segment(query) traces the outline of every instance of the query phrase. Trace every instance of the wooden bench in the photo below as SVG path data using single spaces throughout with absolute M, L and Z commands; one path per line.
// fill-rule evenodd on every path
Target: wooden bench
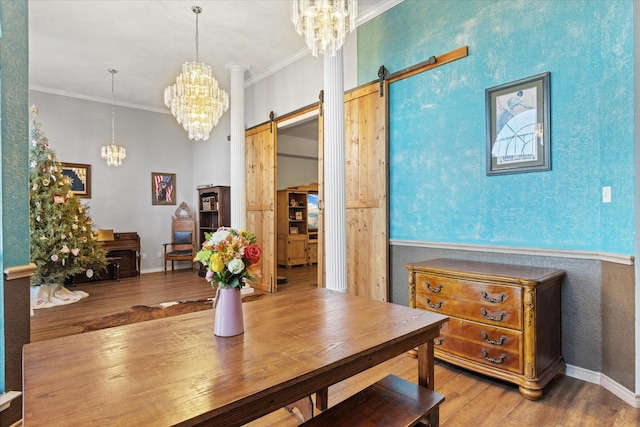
M 306 427 L 315 426 L 367 426 L 396 427 L 427 426 L 425 416 L 429 416 L 430 426 L 435 427 L 439 425 L 439 406 L 444 400 L 444 396 L 432 390 L 393 375 L 389 375 L 374 384 L 321 413 L 301 425 Z

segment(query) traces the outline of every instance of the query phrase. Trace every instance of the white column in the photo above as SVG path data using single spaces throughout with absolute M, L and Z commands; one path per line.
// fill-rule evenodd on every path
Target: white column
M 346 205 L 345 170 L 344 113 L 343 50 L 339 49 L 333 57 L 324 54 L 324 204 L 325 274 L 325 287 L 331 289 L 343 292 L 347 292 L 346 233 Z
M 244 104 L 244 74 L 250 67 L 237 63 L 230 63 L 225 67 L 230 70 L 231 82 L 230 105 L 230 131 L 231 135 L 230 150 L 230 180 L 231 194 L 230 199 L 231 221 L 231 227 L 239 230 L 245 228 L 246 216 L 245 164 L 245 147 Z

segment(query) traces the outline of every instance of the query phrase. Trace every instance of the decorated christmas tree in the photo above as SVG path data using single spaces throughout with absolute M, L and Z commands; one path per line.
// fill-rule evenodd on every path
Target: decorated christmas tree
M 34 285 L 47 284 L 62 286 L 65 279 L 84 272 L 89 277 L 107 267 L 106 255 L 92 230 L 92 220 L 88 215 L 88 207 L 82 205 L 72 192 L 69 178 L 63 175 L 61 164 L 56 160 L 56 156 L 36 119 L 38 111 L 35 105 L 32 109 L 33 120 L 31 134 L 29 183 L 30 181 L 30 260 L 37 266 L 31 281 Z

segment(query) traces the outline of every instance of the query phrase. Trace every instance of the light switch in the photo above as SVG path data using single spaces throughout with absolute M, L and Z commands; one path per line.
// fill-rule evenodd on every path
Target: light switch
M 611 187 L 609 186 L 604 186 L 602 189 L 602 202 L 605 203 L 611 203 Z

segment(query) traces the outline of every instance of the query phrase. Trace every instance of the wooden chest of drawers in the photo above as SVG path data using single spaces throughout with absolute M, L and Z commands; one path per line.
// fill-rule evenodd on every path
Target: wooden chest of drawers
M 408 264 L 409 306 L 448 315 L 451 319 L 441 328 L 441 336 L 435 340 L 435 357 L 467 369 L 517 384 L 523 396 L 531 400 L 538 400 L 542 395 L 544 386 L 565 367 L 561 351 L 561 301 L 560 284 L 565 272 L 557 270 L 446 259 L 436 259 Z

